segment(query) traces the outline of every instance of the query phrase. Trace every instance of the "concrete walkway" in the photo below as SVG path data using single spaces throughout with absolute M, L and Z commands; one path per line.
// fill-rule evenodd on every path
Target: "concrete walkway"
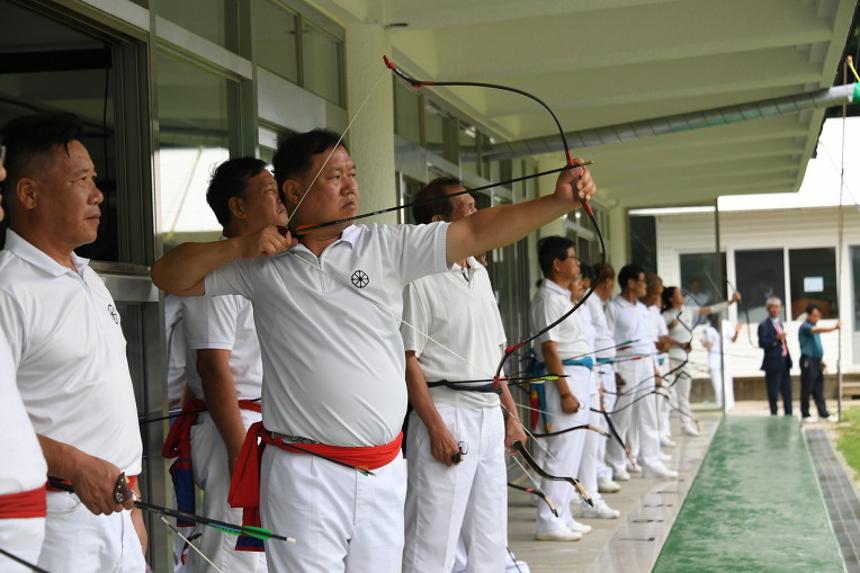
M 623 490 L 616 494 L 606 494 L 605 498 L 612 507 L 622 512 L 622 518 L 615 520 L 581 520 L 593 527 L 593 531 L 577 542 L 543 542 L 534 540 L 534 522 L 536 511 L 525 494 L 509 490 L 509 540 L 511 548 L 518 558 L 527 562 L 532 573 L 588 572 L 611 573 L 631 573 L 651 571 L 704 457 L 720 419 L 717 413 L 699 414 L 702 436 L 688 439 L 675 430 L 677 447 L 665 451 L 672 454 L 672 461 L 666 464 L 680 472 L 680 479 L 664 481 L 634 477 L 631 481 L 622 483 Z

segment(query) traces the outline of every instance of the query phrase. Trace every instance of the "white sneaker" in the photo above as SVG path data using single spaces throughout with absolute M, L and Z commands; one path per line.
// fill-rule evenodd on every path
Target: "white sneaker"
M 621 512 L 610 507 L 606 503 L 601 501 L 594 506 L 596 507 L 584 507 L 581 513 L 581 517 L 587 519 L 616 519 L 620 517 Z
M 670 437 L 666 436 L 662 437 L 661 436 L 660 443 L 661 447 L 668 448 L 672 448 L 676 447 L 677 444 Z
M 661 451 L 660 453 L 660 457 L 661 461 L 666 462 L 667 462 L 671 461 L 672 457 L 670 454 L 665 453 Z
M 625 482 L 630 480 L 630 474 L 624 469 L 619 470 L 613 470 L 613 481 L 619 481 Z
M 628 463 L 626 469 L 629 474 L 633 474 L 638 475 L 642 473 L 642 469 L 641 465 L 637 462 L 633 464 Z
M 689 426 L 684 426 L 684 430 L 683 430 L 686 435 L 695 437 L 700 435 L 700 432 L 692 425 L 687 425 Z
M 603 478 L 599 478 L 597 482 L 598 486 L 598 492 L 603 493 L 616 493 L 621 490 L 621 486 L 617 483 L 611 479 Z
M 819 417 L 812 415 L 802 419 L 803 424 L 804 423 L 815 423 L 819 421 Z
M 538 531 L 535 535 L 535 539 L 541 541 L 579 541 L 582 537 L 582 533 L 572 531 L 565 527 L 564 527 L 547 531 Z
M 588 525 L 580 523 L 573 519 L 566 524 L 567 528 L 573 532 L 578 533 L 584 535 L 592 531 L 592 527 Z
M 660 462 L 644 467 L 643 477 L 663 479 L 673 479 L 679 476 L 678 472 L 670 469 Z

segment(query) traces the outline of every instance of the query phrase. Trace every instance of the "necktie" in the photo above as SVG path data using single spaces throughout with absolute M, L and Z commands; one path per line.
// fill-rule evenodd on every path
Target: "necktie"
M 782 356 L 787 356 L 788 352 L 787 345 L 784 339 L 782 342 Z M 779 321 L 776 321 L 774 324 L 775 329 L 778 334 L 781 334 L 783 331 L 781 325 Z

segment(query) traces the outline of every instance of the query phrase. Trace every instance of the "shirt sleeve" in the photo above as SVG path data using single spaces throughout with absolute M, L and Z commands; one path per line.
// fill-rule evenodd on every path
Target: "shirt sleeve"
M 388 244 L 393 267 L 399 271 L 403 286 L 425 276 L 441 272 L 448 271 L 446 241 L 448 222 L 438 222 L 425 225 L 408 225 L 386 226 L 387 232 L 390 234 Z
M 564 307 L 558 303 L 561 297 L 552 296 L 550 297 L 540 297 L 537 301 L 532 313 L 533 323 L 532 328 L 536 331 L 544 328 L 562 316 L 565 311 Z M 560 329 L 556 326 L 535 339 L 534 344 L 538 346 L 547 341 L 560 342 Z
M 238 260 L 214 270 L 205 277 L 204 288 L 206 297 L 234 294 L 243 296 L 249 300 L 253 299 L 252 281 L 247 277 L 251 270 L 260 267 L 262 256 L 258 258 L 248 262 Z
M 0 336 L 7 342 L 9 357 L 16 371 L 26 351 L 27 329 L 27 324 L 21 307 L 12 295 L 0 289 Z
M 415 284 L 408 284 L 404 290 L 403 299 L 403 321 L 401 325 L 401 333 L 406 351 L 414 351 L 419 358 L 427 343 L 426 334 L 430 327 L 430 318 L 426 303 L 420 290 Z
M 235 296 L 204 296 L 200 297 L 191 297 L 183 301 L 183 324 L 186 343 L 189 350 L 212 349 L 232 350 L 236 341 L 236 334 L 239 308 Z

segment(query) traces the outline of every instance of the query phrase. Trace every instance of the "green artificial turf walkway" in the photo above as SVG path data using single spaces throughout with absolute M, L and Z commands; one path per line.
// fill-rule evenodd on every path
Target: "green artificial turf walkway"
M 657 573 L 756 572 L 840 572 L 844 570 L 838 546 L 830 527 L 811 462 L 797 420 L 780 416 L 776 417 L 728 417 L 723 420 L 711 444 L 706 457 L 662 550 L 653 571 Z

